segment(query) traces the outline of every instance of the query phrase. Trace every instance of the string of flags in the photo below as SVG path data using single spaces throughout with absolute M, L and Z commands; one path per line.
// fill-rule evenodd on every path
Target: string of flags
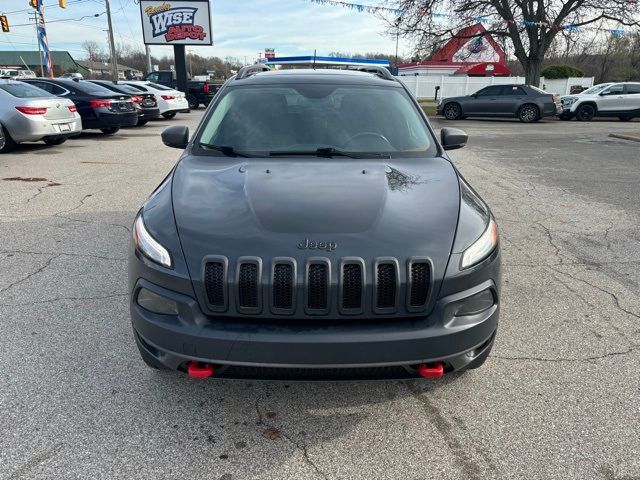
M 404 11 L 401 9 L 397 9 L 379 6 L 365 5 L 341 1 L 335 0 L 308 0 L 315 4 L 323 5 L 340 6 L 360 13 L 365 12 L 374 14 L 383 12 L 392 13 L 396 15 L 401 15 Z
M 564 30 L 576 32 L 581 31 L 592 31 L 607 32 L 614 36 L 619 37 L 624 36 L 625 32 L 622 28 L 605 28 L 587 25 L 559 24 L 554 24 L 544 21 L 536 21 L 523 19 L 519 20 L 507 20 L 501 19 L 499 23 L 523 25 L 529 27 L 544 27 L 552 29 Z M 391 13 L 400 17 L 404 12 L 404 10 L 380 6 L 365 5 L 337 0 L 308 0 L 311 2 L 320 5 L 324 5 L 337 6 L 345 8 L 361 13 L 365 12 L 374 14 L 381 13 Z M 491 23 L 489 17 L 479 16 L 469 19 L 477 23 Z M 454 16 L 450 14 L 434 12 L 430 14 L 432 18 L 446 18 Z

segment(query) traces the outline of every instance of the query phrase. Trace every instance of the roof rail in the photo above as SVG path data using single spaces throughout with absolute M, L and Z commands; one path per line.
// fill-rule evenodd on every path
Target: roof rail
M 242 67 L 241 67 L 236 75 L 236 80 L 240 80 L 256 74 L 262 72 L 272 70 L 265 64 L 254 64 Z
M 362 65 L 360 66 L 350 67 L 347 69 L 352 69 L 357 71 L 361 71 L 373 74 L 383 79 L 394 81 L 396 81 L 396 79 L 386 67 L 378 65 Z

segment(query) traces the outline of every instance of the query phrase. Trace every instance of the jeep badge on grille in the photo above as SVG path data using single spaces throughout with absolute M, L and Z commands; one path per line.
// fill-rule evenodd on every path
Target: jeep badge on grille
M 312 250 L 316 249 L 319 250 L 334 251 L 337 247 L 337 243 L 332 241 L 313 241 L 306 238 L 305 240 L 297 245 L 297 248 L 302 250 L 307 249 Z

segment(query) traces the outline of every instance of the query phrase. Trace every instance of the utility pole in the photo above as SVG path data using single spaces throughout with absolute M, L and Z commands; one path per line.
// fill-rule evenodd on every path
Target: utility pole
M 105 0 L 106 12 L 108 21 L 109 43 L 111 54 L 113 81 L 117 82 L 119 77 L 114 38 L 111 14 L 109 0 Z
M 36 40 L 38 45 L 38 49 L 40 62 L 40 76 L 44 78 L 44 72 L 43 59 L 42 50 L 40 42 L 39 32 L 38 28 L 39 24 L 39 16 L 37 10 L 33 12 L 32 12 L 35 25 Z
M 146 64 L 147 70 L 147 74 L 151 73 L 152 71 L 152 67 L 150 49 L 149 45 L 145 44 Z

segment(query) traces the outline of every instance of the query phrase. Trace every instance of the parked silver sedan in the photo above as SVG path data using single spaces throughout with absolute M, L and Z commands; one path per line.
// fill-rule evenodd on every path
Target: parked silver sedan
M 82 122 L 75 105 L 71 100 L 55 97 L 41 89 L 22 82 L 10 80 L 0 80 L 0 153 L 4 153 L 12 150 L 18 143 L 42 141 L 49 145 L 59 145 L 65 142 L 67 138 L 80 134 L 82 130 Z

